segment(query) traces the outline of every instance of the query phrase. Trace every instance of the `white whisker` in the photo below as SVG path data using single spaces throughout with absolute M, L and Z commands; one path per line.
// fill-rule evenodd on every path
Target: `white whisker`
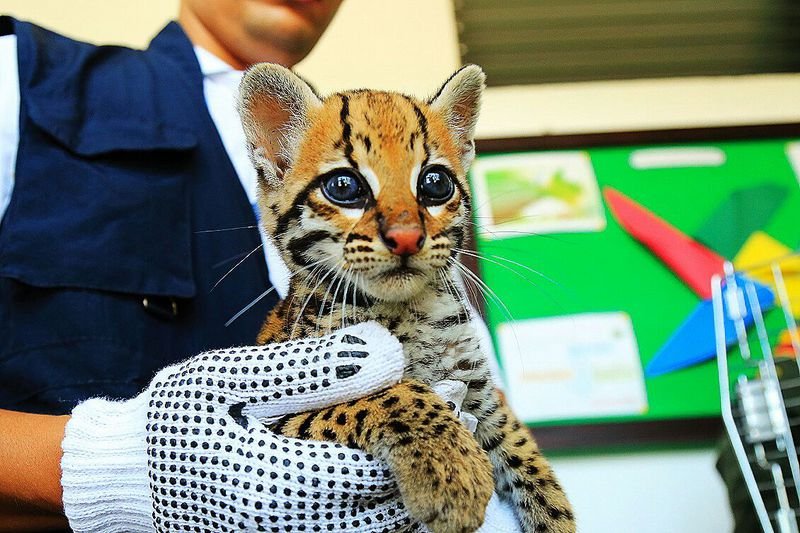
M 327 286 L 321 303 L 318 311 L 316 324 L 315 329 L 315 334 L 319 336 L 319 332 L 322 319 L 322 314 L 324 310 L 328 295 L 331 289 L 339 276 L 339 272 L 336 271 L 340 268 L 341 261 L 340 264 L 337 264 L 334 269 L 330 270 L 335 274 Z M 324 335 L 324 329 L 323 332 Z
M 339 278 L 339 281 L 335 289 L 331 299 L 331 311 L 329 316 L 328 325 L 328 332 L 332 331 L 333 325 L 333 321 L 335 313 L 336 298 L 342 283 L 345 279 L 345 275 L 348 269 L 344 269 L 344 271 L 341 271 L 337 274 Z
M 256 304 L 262 299 L 276 289 L 274 286 L 263 292 L 257 297 L 238 312 L 234 315 L 225 323 L 225 327 L 227 327 Z
M 505 265 L 501 265 L 498 261 L 505 261 L 521 268 L 547 281 L 560 288 L 563 288 L 563 286 L 551 278 L 521 263 L 504 257 L 491 254 L 484 254 L 474 251 L 454 247 L 453 249 L 462 254 L 472 257 L 488 261 L 508 269 L 512 272 L 529 282 L 529 279 Z
M 353 285 L 353 289 L 352 312 L 353 316 L 352 321 L 353 324 L 357 323 L 358 316 L 357 315 L 358 310 L 357 303 L 357 298 L 358 288 L 360 283 L 361 273 L 359 272 L 355 272 L 355 279 Z
M 521 358 L 523 353 L 513 325 L 514 321 L 512 314 L 506 305 L 487 284 L 465 266 L 451 258 L 453 264 L 466 276 L 465 280 L 468 279 L 472 281 L 481 292 L 492 297 L 492 301 L 503 313 L 507 320 L 508 327 L 510 327 L 514 337 L 519 357 Z M 485 298 L 488 307 L 489 299 Z M 524 367 L 524 360 L 521 360 L 521 363 Z
M 514 265 L 538 276 L 560 290 L 570 293 L 563 285 L 543 274 L 525 265 L 504 257 L 493 255 L 489 255 L 458 248 L 452 248 L 462 254 L 489 262 L 507 270 L 527 283 L 546 296 L 551 302 L 564 311 L 564 307 L 559 299 L 549 291 L 542 286 L 535 283 L 529 278 L 507 265 L 500 262 L 503 261 Z M 577 297 L 573 294 L 569 295 L 574 299 Z
M 250 225 L 246 226 L 234 227 L 228 228 L 218 229 L 198 230 L 193 233 L 197 234 L 212 233 L 221 232 L 225 232 L 244 229 L 251 229 L 258 228 L 258 225 Z
M 341 316 L 341 327 L 344 328 L 346 323 L 346 302 L 348 289 L 351 281 L 352 276 L 352 272 L 348 268 L 348 272 L 344 290 L 343 289 L 343 294 Z
M 277 289 L 273 286 L 263 292 L 234 315 L 225 323 L 225 327 L 227 327 L 246 312 L 267 295 Z M 305 270 L 314 266 L 315 265 L 325 261 L 325 258 L 312 264 L 306 267 L 297 271 Z M 291 276 L 295 276 L 295 273 L 292 273 Z
M 216 282 L 209 292 L 213 292 L 216 287 L 230 274 L 254 253 L 263 247 L 263 243 L 257 246 L 242 259 L 238 262 Z
M 290 331 L 290 338 L 294 338 L 294 333 L 297 326 L 302 317 L 305 310 L 312 297 L 314 297 L 316 293 L 316 289 L 321 285 L 328 276 L 334 272 L 332 269 L 326 272 L 319 280 L 313 288 L 308 294 L 304 300 L 301 308 L 297 315 L 292 327 Z M 289 309 L 292 308 L 290 304 Z
M 310 268 L 311 271 L 306 278 L 307 284 L 313 283 L 313 280 L 323 272 L 324 272 L 324 265 L 320 265 L 330 258 L 329 257 L 325 257 L 303 268 L 298 269 L 298 271 L 290 275 L 294 277 L 298 274 Z M 290 291 L 292 296 L 287 307 L 291 310 L 297 295 L 297 291 Z M 293 338 L 295 328 L 297 324 L 297 320 L 296 320 L 289 334 L 289 338 Z M 298 317 L 302 316 L 300 313 Z

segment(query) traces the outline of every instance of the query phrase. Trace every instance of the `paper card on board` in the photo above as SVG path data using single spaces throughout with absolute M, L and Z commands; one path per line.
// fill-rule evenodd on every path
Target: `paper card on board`
M 531 234 L 570 232 L 592 232 L 604 230 L 606 222 L 597 182 L 589 156 L 584 152 L 557 152 L 549 153 L 515 154 L 478 157 L 472 167 L 471 174 L 475 196 L 474 201 L 479 233 L 486 238 L 500 238 Z
M 591 313 L 518 321 L 502 324 L 497 328 L 499 350 L 507 385 L 507 395 L 512 407 L 519 417 L 526 422 L 579 418 L 594 418 L 641 414 L 648 409 L 640 357 L 630 316 L 622 312 L 604 313 Z

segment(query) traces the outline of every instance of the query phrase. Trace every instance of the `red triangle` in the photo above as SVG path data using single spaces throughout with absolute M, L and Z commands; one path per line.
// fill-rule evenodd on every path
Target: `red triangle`
M 724 258 L 686 235 L 642 206 L 613 188 L 605 187 L 603 192 L 610 209 L 622 227 L 634 238 L 644 245 L 694 291 L 699 296 L 704 299 L 711 298 L 711 277 L 715 274 L 722 274 L 723 270 Z

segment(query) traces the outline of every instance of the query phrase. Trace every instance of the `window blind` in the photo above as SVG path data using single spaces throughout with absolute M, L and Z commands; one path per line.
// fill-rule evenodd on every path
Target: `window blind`
M 800 71 L 800 2 L 793 0 L 454 0 L 463 61 L 481 65 L 487 73 L 489 85 L 503 85 L 596 80 Z

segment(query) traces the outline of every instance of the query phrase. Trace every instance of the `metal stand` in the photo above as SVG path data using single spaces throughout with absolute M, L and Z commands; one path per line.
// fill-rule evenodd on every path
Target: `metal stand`
M 756 296 L 756 285 L 747 277 L 748 271 L 737 273 L 745 275 L 735 278 L 732 264 L 727 263 L 724 276 L 715 276 L 712 281 L 712 292 L 723 420 L 764 533 L 797 533 L 800 514 L 800 470 L 793 428 L 800 430 L 800 419 L 790 416 L 800 405 L 800 378 L 785 379 L 774 358 L 770 337 L 774 338 L 776 332 L 767 330 L 762 309 Z M 772 282 L 780 306 L 770 312 L 783 314 L 783 321 L 790 334 L 795 366 L 800 364 L 800 341 L 785 282 L 785 276 L 800 276 L 800 272 L 784 272 L 780 266 L 783 262 L 771 264 Z M 726 319 L 729 328 L 732 321 L 737 340 L 730 348 L 726 341 Z M 747 312 L 752 313 L 753 327 L 748 331 L 744 324 Z

